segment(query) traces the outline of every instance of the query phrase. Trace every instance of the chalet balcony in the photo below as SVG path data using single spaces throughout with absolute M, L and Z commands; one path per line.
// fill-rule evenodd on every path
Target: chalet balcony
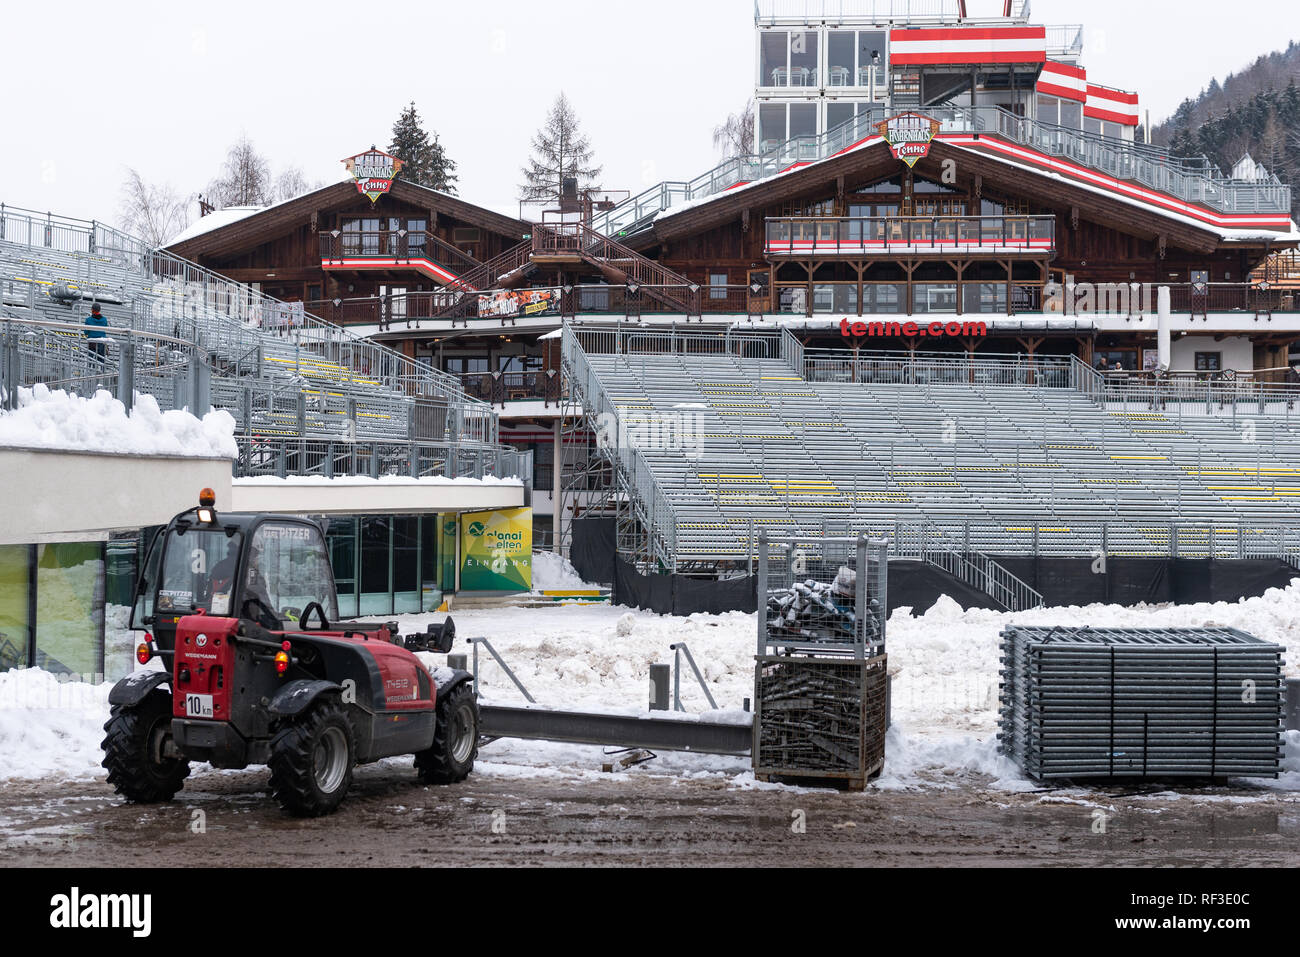
M 966 255 L 1042 260 L 1055 257 L 1055 217 L 1049 216 L 946 217 L 799 217 L 769 218 L 766 223 L 765 254 L 770 258 L 835 260 L 890 259 Z
M 496 405 L 502 405 L 515 401 L 541 401 L 546 405 L 559 405 L 564 396 L 562 376 L 557 370 L 536 370 L 523 372 L 487 373 L 467 373 L 460 376 L 462 385 L 468 395 Z
M 430 232 L 401 230 L 377 231 L 334 230 L 319 236 L 322 269 L 331 270 L 412 270 L 445 284 L 454 284 L 456 278 L 482 265 L 477 260 Z

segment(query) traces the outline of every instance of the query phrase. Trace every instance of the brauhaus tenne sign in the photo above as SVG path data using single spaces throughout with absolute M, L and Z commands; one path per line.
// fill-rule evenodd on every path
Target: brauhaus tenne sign
M 928 155 L 931 143 L 941 128 L 941 122 L 917 113 L 910 112 L 897 115 L 880 123 L 878 127 L 880 134 L 890 146 L 892 154 L 911 168 Z
M 359 192 L 369 198 L 373 204 L 383 195 L 389 192 L 395 179 L 405 163 L 398 158 L 372 147 L 370 150 L 345 159 L 342 161 L 355 180 Z

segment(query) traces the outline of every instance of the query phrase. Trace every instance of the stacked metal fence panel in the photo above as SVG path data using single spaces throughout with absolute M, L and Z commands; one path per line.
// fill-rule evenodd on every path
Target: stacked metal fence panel
M 799 656 L 758 658 L 756 669 L 754 768 L 758 779 L 785 778 L 839 779 L 859 788 L 883 767 L 887 696 L 887 657 L 883 655 L 867 660 L 828 659 Z
M 1075 778 L 1173 778 L 1276 777 L 1280 769 L 1285 692 L 1282 648 L 1231 628 L 1102 630 L 1011 626 L 1003 633 L 1000 746 L 1030 777 L 1040 780 Z

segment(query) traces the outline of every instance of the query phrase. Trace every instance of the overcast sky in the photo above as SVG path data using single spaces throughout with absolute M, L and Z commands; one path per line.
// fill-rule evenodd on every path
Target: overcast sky
M 727 113 L 741 109 L 754 86 L 753 0 L 655 0 L 647 4 L 594 0 L 486 0 L 403 4 L 286 0 L 225 0 L 211 3 L 114 1 L 109 3 L 5 2 L 1 16 L 7 36 L 0 103 L 5 148 L 0 150 L 0 201 L 113 222 L 126 167 L 194 194 L 214 176 L 230 143 L 243 131 L 278 169 L 298 165 L 311 180 L 336 181 L 345 175 L 339 160 L 372 145 L 387 146 L 394 118 L 410 99 L 459 165 L 461 197 L 502 211 L 512 209 L 530 139 L 559 90 L 570 95 L 605 169 L 603 187 L 638 190 L 665 179 L 689 179 L 717 164 L 710 131 Z M 1032 0 L 1035 23 L 1085 23 L 1085 61 L 1091 80 L 1138 91 L 1156 121 L 1167 116 L 1187 95 L 1300 36 L 1300 3 L 1268 0 L 1157 2 L 1139 0 Z M 969 1 L 973 13 L 1001 3 Z

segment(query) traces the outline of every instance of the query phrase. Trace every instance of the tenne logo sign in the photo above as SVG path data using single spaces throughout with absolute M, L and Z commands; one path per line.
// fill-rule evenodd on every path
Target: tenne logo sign
M 372 146 L 370 150 L 345 159 L 342 161 L 355 180 L 359 192 L 369 198 L 373 204 L 382 196 L 391 190 L 392 184 L 404 165 L 403 161 Z
M 911 168 L 928 155 L 931 143 L 941 128 L 941 122 L 913 111 L 897 115 L 880 123 L 878 127 L 880 134 L 890 146 L 892 154 Z

